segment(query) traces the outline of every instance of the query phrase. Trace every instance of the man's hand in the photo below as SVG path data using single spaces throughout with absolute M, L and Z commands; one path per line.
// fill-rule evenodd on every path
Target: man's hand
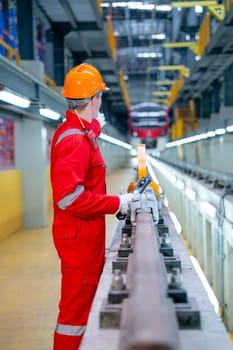
M 124 208 L 128 207 L 133 198 L 133 194 L 131 193 L 126 193 L 128 194 L 119 195 L 120 201 L 120 210 Z

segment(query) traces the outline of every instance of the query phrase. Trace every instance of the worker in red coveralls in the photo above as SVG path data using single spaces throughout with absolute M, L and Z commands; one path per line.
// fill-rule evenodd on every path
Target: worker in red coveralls
M 78 350 L 86 327 L 89 313 L 103 267 L 105 258 L 105 214 L 114 214 L 122 207 L 127 206 L 132 199 L 132 194 L 115 195 L 107 195 L 105 182 L 106 172 L 106 167 L 97 142 L 104 119 L 103 114 L 98 117 L 101 104 L 101 97 L 103 92 L 109 90 L 105 84 L 98 70 L 90 64 L 81 64 L 70 70 L 65 79 L 62 95 L 67 99 L 68 107 L 65 120 L 56 130 L 53 138 L 51 150 L 51 180 L 53 192 L 54 213 L 53 228 L 52 227 L 54 243 L 61 262 L 61 271 L 62 277 L 58 319 L 54 335 L 54 350 Z

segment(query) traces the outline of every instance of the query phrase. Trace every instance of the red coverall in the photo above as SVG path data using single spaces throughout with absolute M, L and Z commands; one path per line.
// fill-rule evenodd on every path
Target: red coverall
M 53 193 L 54 208 L 53 235 L 54 243 L 61 261 L 62 282 L 61 287 L 61 297 L 59 305 L 60 312 L 58 316 L 56 329 L 54 333 L 54 350 L 78 350 L 87 322 L 87 319 L 103 267 L 105 255 L 105 214 L 113 214 L 118 210 L 120 203 L 119 197 L 106 195 L 106 187 L 105 183 L 106 167 L 95 138 L 91 140 L 85 135 L 77 115 L 67 110 L 66 119 L 57 129 L 53 139 L 51 153 L 51 178 Z M 100 132 L 99 122 L 94 118 L 91 124 L 82 119 L 84 126 L 88 129 L 92 129 L 97 137 Z

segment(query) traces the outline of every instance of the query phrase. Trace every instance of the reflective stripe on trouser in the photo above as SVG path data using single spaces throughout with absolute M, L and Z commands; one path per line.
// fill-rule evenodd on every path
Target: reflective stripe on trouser
M 61 299 L 59 304 L 60 312 L 58 316 L 57 325 L 56 329 L 54 333 L 54 350 L 77 350 L 78 348 L 85 330 L 85 328 L 90 310 L 97 286 L 98 285 L 81 285 L 79 280 L 77 280 L 75 272 L 73 274 L 63 275 L 62 282 Z
M 86 328 L 86 326 L 79 326 L 67 325 L 57 324 L 55 332 L 59 334 L 71 336 L 79 336 L 83 335 L 84 332 Z
M 56 330 L 54 333 L 54 345 L 53 349 L 56 350 L 78 350 L 82 340 L 83 335 L 79 336 L 67 336 L 62 334 L 56 333 Z
M 86 326 L 79 326 L 67 325 L 57 324 L 56 329 L 54 333 L 54 349 L 59 350 L 68 349 L 72 349 L 76 350 L 78 349 L 82 339 Z

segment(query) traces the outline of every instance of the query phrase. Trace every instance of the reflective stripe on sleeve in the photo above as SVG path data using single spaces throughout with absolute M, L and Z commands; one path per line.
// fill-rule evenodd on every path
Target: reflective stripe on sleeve
M 75 201 L 80 195 L 84 190 L 84 187 L 80 185 L 78 185 L 74 191 L 63 198 L 58 202 L 57 203 L 58 207 L 63 210 L 65 209 Z
M 74 129 L 70 129 L 61 134 L 58 138 L 56 142 L 55 146 L 64 138 L 67 136 L 76 134 L 80 135 L 84 135 L 84 134 L 81 130 L 73 128 Z
M 80 336 L 84 334 L 86 328 L 86 324 L 85 326 L 79 326 L 67 325 L 57 324 L 56 327 L 56 333 L 69 336 Z

